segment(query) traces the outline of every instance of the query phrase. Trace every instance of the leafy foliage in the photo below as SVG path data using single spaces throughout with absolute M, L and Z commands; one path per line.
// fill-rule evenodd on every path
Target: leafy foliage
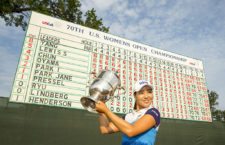
M 225 122 L 225 110 L 217 110 L 216 107 L 218 104 L 217 99 L 218 101 L 219 95 L 214 91 L 209 91 L 208 89 L 208 94 L 210 105 L 210 107 L 212 115 L 213 120 L 215 120 Z
M 98 19 L 95 13 L 96 12 L 92 7 L 92 9 L 87 11 L 85 15 L 86 16 L 86 20 L 84 22 L 84 26 L 91 27 L 89 28 L 97 29 L 104 32 L 108 32 L 109 28 L 108 28 L 104 26 L 103 27 L 102 19 Z
M 212 112 L 215 112 L 216 108 L 215 106 L 218 105 L 217 98 L 218 100 L 218 94 L 214 91 L 210 91 L 208 90 L 209 101 L 210 103 L 210 108 Z
M 14 25 L 17 27 L 21 27 L 24 31 L 27 25 L 26 19 L 27 19 L 29 15 L 29 11 L 33 11 L 40 12 L 40 13 L 48 15 L 78 24 L 93 28 L 104 32 L 108 32 L 110 28 L 103 26 L 103 24 L 102 19 L 98 19 L 96 15 L 96 11 L 94 9 L 88 10 L 85 14 L 86 19 L 84 21 L 82 18 L 82 13 L 80 9 L 81 5 L 80 1 L 78 0 L 26 0 L 1 0 L 0 3 L 0 15 L 4 20 L 7 26 L 11 26 Z

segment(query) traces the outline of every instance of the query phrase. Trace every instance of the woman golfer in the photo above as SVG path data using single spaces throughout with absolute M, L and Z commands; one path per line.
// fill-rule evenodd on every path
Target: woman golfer
M 133 89 L 135 101 L 134 111 L 128 114 L 127 114 L 122 118 L 110 111 L 105 104 L 105 103 L 100 101 L 96 103 L 96 111 L 100 112 L 99 113 L 99 115 L 100 129 L 101 133 L 106 134 L 114 133 L 120 131 L 123 133 L 122 138 L 122 145 L 154 145 L 157 133 L 160 123 L 160 114 L 158 110 L 156 108 L 152 107 L 153 99 L 153 89 L 149 82 L 145 80 L 140 80 L 135 83 L 134 90 Z

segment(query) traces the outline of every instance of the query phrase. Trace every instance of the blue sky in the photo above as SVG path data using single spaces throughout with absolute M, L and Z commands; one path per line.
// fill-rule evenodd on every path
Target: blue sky
M 219 95 L 219 109 L 225 110 L 225 40 L 225 12 L 224 8 L 225 4 L 225 0 L 154 0 L 90 0 L 81 0 L 82 6 L 82 11 L 84 12 L 92 8 L 96 9 L 98 17 L 103 19 L 104 25 L 109 26 L 111 34 L 139 42 L 161 49 L 201 60 L 203 61 L 207 84 L 208 89 L 216 91 Z M 14 77 L 22 46 L 25 33 L 21 28 L 10 27 L 6 27 L 4 21 L 0 18 L 0 96 L 9 96 L 11 90 Z

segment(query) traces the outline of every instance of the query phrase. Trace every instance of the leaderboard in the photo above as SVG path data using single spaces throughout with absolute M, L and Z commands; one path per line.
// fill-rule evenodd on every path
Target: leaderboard
M 107 106 L 114 112 L 119 113 L 127 113 L 132 112 L 135 100 L 132 91 L 134 83 L 138 80 L 143 79 L 147 80 L 154 86 L 154 99 L 153 103 L 154 107 L 158 108 L 163 118 L 167 118 L 210 122 L 212 121 L 203 66 L 202 61 L 170 52 L 161 50 L 156 48 L 95 30 L 34 12 L 32 12 L 25 38 L 11 94 L 10 101 L 16 102 L 69 108 L 84 109 L 80 103 L 80 98 L 89 95 L 88 87 L 95 77 L 98 74 L 103 70 L 111 70 L 117 72 L 126 91 L 126 93 L 114 92 L 121 95 L 113 97 L 107 102 Z

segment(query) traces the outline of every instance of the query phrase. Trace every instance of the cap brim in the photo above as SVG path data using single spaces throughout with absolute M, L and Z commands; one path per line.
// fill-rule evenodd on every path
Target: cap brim
M 153 90 L 153 87 L 151 85 L 147 84 L 144 85 L 137 90 L 134 90 L 133 93 L 140 91 L 143 87 L 148 86 Z

